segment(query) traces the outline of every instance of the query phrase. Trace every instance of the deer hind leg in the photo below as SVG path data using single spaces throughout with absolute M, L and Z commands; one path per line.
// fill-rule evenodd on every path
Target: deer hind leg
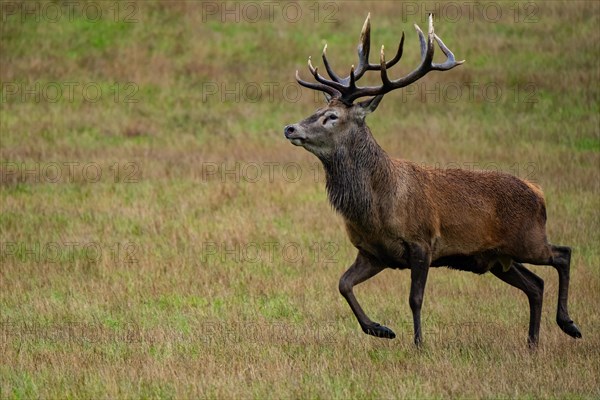
M 392 339 L 396 336 L 392 330 L 386 327 L 372 321 L 363 310 L 353 293 L 353 287 L 358 284 L 365 281 L 387 268 L 359 253 L 356 260 L 342 276 L 339 282 L 339 291 L 346 300 L 356 317 L 363 331 L 368 334 L 376 337 Z
M 545 244 L 535 256 L 526 259 L 518 260 L 537 265 L 552 265 L 557 271 L 559 279 L 558 300 L 556 320 L 560 328 L 569 335 L 575 338 L 581 338 L 582 335 L 579 329 L 574 323 L 569 316 L 568 309 L 568 296 L 570 273 L 571 248 L 564 246 L 560 246 Z
M 559 277 L 559 284 L 558 301 L 556 321 L 560 328 L 569 335 L 575 338 L 581 338 L 582 335 L 579 329 L 574 323 L 569 316 L 568 309 L 568 294 L 570 274 L 570 270 L 571 248 L 564 246 L 560 246 L 550 245 L 552 255 L 550 264 L 557 270 Z
M 534 347 L 538 344 L 543 298 L 544 283 L 542 279 L 519 263 L 513 262 L 508 270 L 499 263 L 495 263 L 490 272 L 503 281 L 523 291 L 528 297 L 530 308 L 530 316 L 528 342 L 530 347 Z

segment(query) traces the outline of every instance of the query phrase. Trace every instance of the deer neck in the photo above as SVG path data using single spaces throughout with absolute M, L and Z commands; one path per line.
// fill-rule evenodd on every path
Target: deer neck
M 347 219 L 361 225 L 372 219 L 375 208 L 375 200 L 377 191 L 383 188 L 389 189 L 393 183 L 391 179 L 391 161 L 386 152 L 378 145 L 367 126 L 363 125 L 355 128 L 356 132 L 351 132 L 346 143 L 339 145 L 334 152 L 326 157 L 321 158 L 326 176 L 326 184 L 329 200 L 333 207 Z

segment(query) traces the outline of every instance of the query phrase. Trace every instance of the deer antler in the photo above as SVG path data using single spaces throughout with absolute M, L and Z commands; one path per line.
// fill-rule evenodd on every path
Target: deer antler
M 327 44 L 324 48 L 322 56 L 324 65 L 330 79 L 324 77 L 318 73 L 318 69 L 313 67 L 310 56 L 308 62 L 309 69 L 317 82 L 308 82 L 301 79 L 297 70 L 296 79 L 301 85 L 311 89 L 322 91 L 348 104 L 361 97 L 383 95 L 393 90 L 410 85 L 432 70 L 445 71 L 463 63 L 465 61 L 456 61 L 454 55 L 443 42 L 434 32 L 432 13 L 428 17 L 428 31 L 427 39 L 417 24 L 414 25 L 419 37 L 421 50 L 421 64 L 409 74 L 396 80 L 390 80 L 386 71 L 395 65 L 400 59 L 403 53 L 404 35 L 403 32 L 397 52 L 393 59 L 387 62 L 385 60 L 384 47 L 381 48 L 379 64 L 372 64 L 368 61 L 370 50 L 370 12 L 366 19 L 362 29 L 357 49 L 358 55 L 358 63 L 356 68 L 352 66 L 349 76 L 342 78 L 334 72 L 329 63 L 326 56 Z M 368 86 L 362 87 L 356 86 L 356 82 L 363 76 L 366 71 L 380 71 L 382 83 L 380 86 Z M 442 64 L 432 62 L 434 53 L 434 39 L 447 58 Z

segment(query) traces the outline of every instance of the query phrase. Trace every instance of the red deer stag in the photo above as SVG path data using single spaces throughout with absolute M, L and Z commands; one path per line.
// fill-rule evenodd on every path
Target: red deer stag
M 294 145 L 303 147 L 321 160 L 326 174 L 326 187 L 331 205 L 343 216 L 347 232 L 352 243 L 358 250 L 357 258 L 339 280 L 339 290 L 348 303 L 365 333 L 382 338 L 395 338 L 395 333 L 391 329 L 374 322 L 364 312 L 353 293 L 353 286 L 367 280 L 386 268 L 411 269 L 411 281 L 409 303 L 413 316 L 415 344 L 420 345 L 422 338 L 420 315 L 429 267 L 443 266 L 481 274 L 489 271 L 503 281 L 523 291 L 528 297 L 530 309 L 528 343 L 534 347 L 538 342 L 543 296 L 543 280 L 521 264 L 551 265 L 557 270 L 559 279 L 557 323 L 564 332 L 573 337 L 580 338 L 581 332 L 569 316 L 567 306 L 571 250 L 567 247 L 548 244 L 545 231 L 546 213 L 544 197 L 540 189 L 531 183 L 504 173 L 455 169 L 444 170 L 423 168 L 409 161 L 391 158 L 377 143 L 365 122 L 365 116 L 374 111 L 385 94 L 413 83 L 431 71 L 448 71 L 461 63 L 434 32 L 432 18 L 429 14 L 427 36 L 415 25 L 420 40 L 421 64 L 407 75 L 395 80 L 389 79 L 387 71 L 400 60 L 403 51 L 404 33 L 395 57 L 386 63 L 382 46 L 378 65 L 369 63 L 370 37 L 370 16 L 365 20 L 358 46 L 358 65 L 351 68 L 349 76 L 341 77 L 333 71 L 327 59 L 325 46 L 321 57 L 329 78 L 323 77 L 308 59 L 308 66 L 316 82 L 303 81 L 296 70 L 296 79 L 302 86 L 326 93 L 328 105 L 297 124 L 285 126 L 284 135 Z M 379 86 L 357 86 L 357 81 L 368 71 L 379 71 L 383 83 Z M 433 63 L 435 40 L 447 59 L 442 63 Z M 362 97 L 370 97 L 362 102 L 354 102 Z

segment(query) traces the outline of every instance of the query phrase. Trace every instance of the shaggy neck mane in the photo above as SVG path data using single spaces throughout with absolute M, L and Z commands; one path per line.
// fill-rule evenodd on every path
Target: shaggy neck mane
M 326 186 L 330 202 L 334 208 L 346 218 L 362 225 L 371 219 L 374 205 L 374 198 L 373 191 L 376 186 L 389 185 L 390 175 L 390 161 L 388 156 L 385 152 L 376 142 L 367 126 L 363 123 L 357 127 L 349 136 L 348 142 L 338 147 L 333 154 L 321 159 L 326 175 Z

